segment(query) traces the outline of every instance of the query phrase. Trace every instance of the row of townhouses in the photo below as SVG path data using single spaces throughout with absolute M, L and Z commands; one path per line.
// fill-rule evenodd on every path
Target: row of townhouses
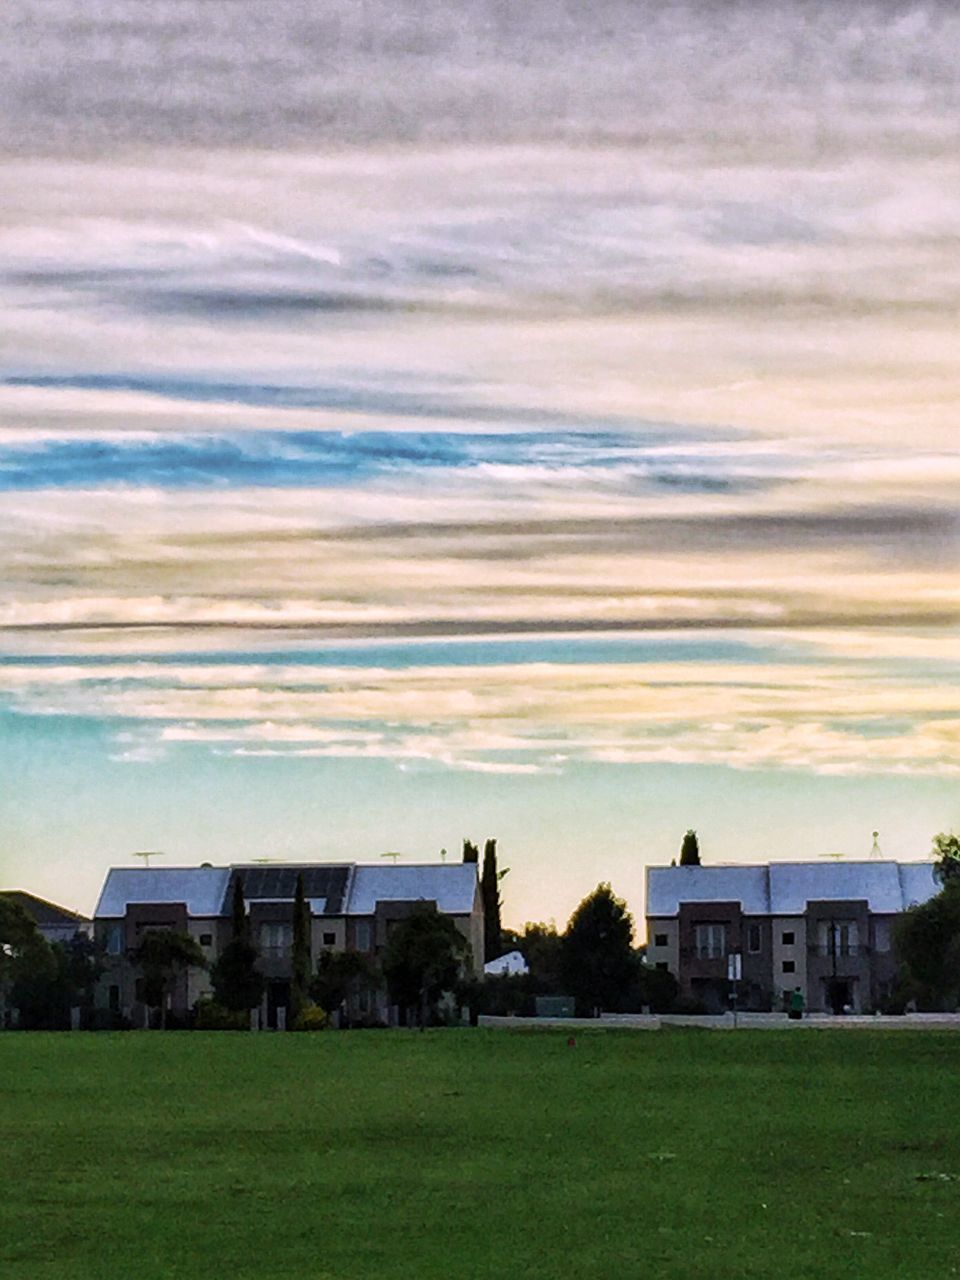
M 905 910 L 934 896 L 940 889 L 932 864 L 872 860 L 863 862 L 773 862 L 769 864 L 651 867 L 647 871 L 647 962 L 670 971 L 678 980 L 683 996 L 714 1012 L 729 1007 L 732 974 L 740 971 L 737 994 L 740 1008 L 781 1008 L 785 996 L 799 989 L 810 1012 L 875 1011 L 891 995 L 899 970 L 894 948 L 894 923 Z
M 648 867 L 646 881 L 647 963 L 673 973 L 684 997 L 710 1012 L 729 1008 L 733 990 L 730 974 L 737 973 L 736 995 L 740 1009 L 778 1009 L 797 988 L 811 1013 L 876 1010 L 891 996 L 898 974 L 893 928 L 901 913 L 939 892 L 933 863 L 863 862 L 773 862 L 768 864 Z M 6 893 L 27 909 L 50 942 L 65 940 L 78 931 L 92 934 L 105 950 L 107 965 L 97 996 L 101 1006 L 137 1025 L 145 1025 L 149 1014 L 142 1000 L 142 980 L 130 957 L 147 930 L 172 929 L 191 934 L 212 966 L 231 935 L 231 909 L 235 883 L 240 880 L 267 987 L 259 1017 L 263 1026 L 277 1027 L 289 1002 L 295 884 L 301 874 L 309 910 L 313 962 L 325 951 L 357 951 L 373 959 L 383 950 L 392 928 L 422 901 L 450 916 L 469 943 L 473 973 L 497 971 L 496 958 L 483 955 L 483 908 L 475 864 L 327 864 L 309 863 L 180 868 L 116 868 L 109 871 L 92 921 L 25 893 Z M 171 998 L 171 1013 L 182 1015 L 212 993 L 209 968 L 183 973 Z M 388 1022 L 391 1016 L 385 989 L 359 989 L 345 1013 L 353 1020 Z
M 276 1028 L 289 1004 L 296 880 L 301 875 L 310 915 L 311 954 L 315 966 L 322 951 L 357 951 L 374 959 L 383 949 L 393 927 L 423 901 L 450 917 L 467 940 L 475 973 L 481 971 L 483 960 L 483 909 L 475 864 L 317 864 L 313 863 L 186 868 L 115 868 L 108 873 L 93 919 L 94 938 L 104 946 L 108 966 L 100 985 L 102 1004 L 137 1025 L 145 1025 L 148 1014 L 141 997 L 142 979 L 128 957 L 148 930 L 171 929 L 191 935 L 200 947 L 211 967 L 232 935 L 231 912 L 235 881 L 241 882 L 253 939 L 260 952 L 260 967 L 267 978 L 260 1025 Z M 199 1000 L 212 996 L 209 968 L 184 972 L 171 996 L 170 1012 L 183 1016 Z M 361 989 L 347 1012 L 351 1018 L 385 1023 L 391 1019 L 385 989 Z

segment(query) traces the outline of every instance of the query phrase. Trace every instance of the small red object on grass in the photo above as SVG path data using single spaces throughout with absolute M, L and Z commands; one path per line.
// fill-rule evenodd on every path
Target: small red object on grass
M 571 1036 L 567 1040 L 568 1047 L 575 1047 L 576 1043 L 575 1037 Z

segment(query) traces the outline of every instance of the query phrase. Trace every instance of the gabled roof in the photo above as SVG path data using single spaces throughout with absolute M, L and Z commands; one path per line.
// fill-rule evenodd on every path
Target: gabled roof
M 88 918 L 76 912 L 59 906 L 22 890 L 0 891 L 1 897 L 19 906 L 31 916 L 38 926 L 68 926 L 88 923 Z
M 682 903 L 737 901 L 745 915 L 799 915 L 805 913 L 808 903 L 820 901 L 865 901 L 873 914 L 895 914 L 930 898 L 941 888 L 934 875 L 934 863 L 900 863 L 876 860 L 856 862 L 776 862 L 768 864 L 647 868 L 647 914 L 650 918 L 676 916 Z
M 767 867 L 763 865 L 722 865 L 716 866 L 648 867 L 647 872 L 647 915 L 653 917 L 674 916 L 679 913 L 680 904 L 686 902 L 705 902 L 738 901 L 745 914 L 769 914 L 770 908 Z
M 206 867 L 192 868 L 114 868 L 109 871 L 94 914 L 96 918 L 122 918 L 130 904 L 158 903 L 185 903 L 188 916 L 200 918 L 215 917 L 222 914 L 231 872 L 229 868 Z
M 895 862 L 850 862 L 832 861 L 824 863 L 771 863 L 769 868 L 771 909 L 773 915 L 796 915 L 804 913 L 808 902 L 829 900 L 866 901 L 870 912 L 892 914 L 904 910 L 898 866 Z
M 477 887 L 476 864 L 441 864 L 356 865 L 346 909 L 349 915 L 373 915 L 378 901 L 405 901 L 426 900 L 435 902 L 439 911 L 448 914 L 469 914 L 473 909 Z

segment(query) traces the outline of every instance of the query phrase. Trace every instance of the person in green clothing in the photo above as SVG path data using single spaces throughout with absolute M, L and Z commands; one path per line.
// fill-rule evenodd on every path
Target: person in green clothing
M 802 1019 L 804 1008 L 804 997 L 801 989 L 798 985 L 791 994 L 789 1005 L 789 1018 L 793 1020 L 798 1020 Z

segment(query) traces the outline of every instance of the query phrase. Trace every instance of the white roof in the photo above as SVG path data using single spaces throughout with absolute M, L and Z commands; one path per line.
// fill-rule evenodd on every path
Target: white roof
M 809 902 L 865 900 L 871 913 L 894 914 L 932 897 L 940 888 L 933 873 L 934 863 L 899 863 L 887 861 L 854 862 L 776 862 L 768 864 L 677 867 L 650 867 L 647 871 L 647 914 L 650 918 L 677 916 L 681 903 L 738 901 L 744 915 L 803 915 Z
M 866 900 L 870 912 L 892 914 L 904 910 L 898 867 L 895 862 L 852 862 L 831 861 L 824 863 L 773 863 L 769 866 L 771 911 L 775 915 L 802 915 L 809 901 L 838 900 Z
M 740 902 L 744 914 L 770 914 L 767 869 L 766 865 L 722 865 L 716 866 L 651 867 L 647 868 L 647 915 L 653 917 L 678 915 L 681 902 L 709 902 L 732 901 Z
M 373 915 L 378 901 L 409 901 L 422 899 L 436 902 L 438 910 L 447 914 L 469 914 L 473 909 L 477 887 L 476 864 L 445 864 L 356 865 L 345 911 L 349 915 Z
M 925 902 L 935 895 L 942 887 L 934 873 L 935 864 L 931 862 L 898 864 L 898 868 L 903 904 L 905 908 Z
M 523 974 L 529 973 L 529 968 L 525 959 L 520 951 L 514 950 L 486 963 L 484 967 L 484 973 L 490 975 Z
M 221 915 L 231 871 L 227 867 L 209 868 L 114 868 L 109 871 L 94 914 L 98 918 L 124 917 L 128 904 L 147 903 L 185 903 L 189 917 L 212 917 Z

